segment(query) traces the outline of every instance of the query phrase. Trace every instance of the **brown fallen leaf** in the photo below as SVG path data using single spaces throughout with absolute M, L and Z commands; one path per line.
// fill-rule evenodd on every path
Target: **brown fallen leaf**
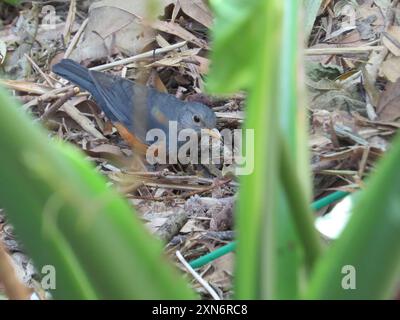
M 209 50 L 210 48 L 207 43 L 207 42 L 201 39 L 200 39 L 176 23 L 163 21 L 157 21 L 152 23 L 152 27 L 160 31 L 175 35 L 182 39 L 192 43 L 200 47 L 200 48 Z
M 174 0 L 159 0 L 156 2 L 156 6 L 149 4 L 149 1 L 137 0 L 132 0 L 128 1 L 124 0 L 102 0 L 93 3 L 90 8 L 90 10 L 103 7 L 113 7 L 128 12 L 136 17 L 141 19 L 146 18 L 150 15 L 155 16 L 159 15 L 163 13 L 165 7 L 175 2 Z
M 381 121 L 394 121 L 400 118 L 400 78 L 394 83 L 389 83 L 385 91 L 381 95 L 377 109 L 377 113 Z
M 124 157 L 124 155 L 119 147 L 113 145 L 107 144 L 103 144 L 96 146 L 85 151 L 87 154 L 93 157 L 97 157 L 106 159 L 111 160 L 119 159 Z
M 0 84 L 12 90 L 14 90 L 28 93 L 33 94 L 42 95 L 47 93 L 51 91 L 52 89 L 51 87 L 37 84 L 32 82 L 19 80 L 12 80 L 0 79 Z
M 200 48 L 196 48 L 194 49 L 190 49 L 182 52 L 172 53 L 171 53 L 169 57 L 164 58 L 152 63 L 149 64 L 145 67 L 154 67 L 165 66 L 163 67 L 179 66 L 183 63 L 185 64 L 187 60 L 191 59 L 190 58 L 194 59 L 195 56 L 199 53 L 201 49 Z
M 172 0 L 164 0 L 160 1 L 160 6 L 156 8 L 151 8 L 156 11 L 150 12 L 150 7 L 147 1 L 137 0 L 126 1 L 120 0 L 102 0 L 92 4 L 89 11 L 89 20 L 85 30 L 82 43 L 71 53 L 71 58 L 78 61 L 99 59 L 107 56 L 111 53 L 122 52 L 128 55 L 134 55 L 139 53 L 147 46 L 155 40 L 155 35 L 152 29 L 142 23 L 150 16 L 154 17 L 162 14 L 166 6 L 172 3 Z
M 400 57 L 392 56 L 385 60 L 382 64 L 380 72 L 390 81 L 392 82 L 396 82 L 400 77 Z
M 7 45 L 5 41 L 4 43 L 4 41 L 0 39 L 0 65 L 3 64 L 4 61 L 6 57 L 7 53 Z
M 400 56 L 400 26 L 392 26 L 388 28 L 387 32 L 383 32 L 383 43 L 389 50 L 392 53 L 396 56 Z
M 383 27 L 385 23 L 384 17 L 380 8 L 374 4 L 374 0 L 352 1 L 342 0 L 344 1 L 335 1 L 335 6 L 341 6 L 346 16 L 346 11 L 349 5 L 352 7 L 350 13 L 355 12 L 355 23 L 357 28 L 342 35 L 341 42 L 343 47 L 356 47 L 364 45 L 373 39 L 382 32 Z M 349 27 L 350 27 L 354 24 L 351 20 Z
M 211 28 L 213 21 L 213 17 L 211 11 L 206 3 L 206 1 L 202 0 L 179 0 L 179 3 L 183 12 L 198 22 L 202 24 L 208 28 Z
M 212 262 L 213 269 L 209 271 L 205 277 L 206 280 L 213 285 L 214 288 L 219 288 L 223 292 L 229 292 L 232 288 L 232 277 L 234 270 L 234 263 L 235 257 L 234 253 L 228 253 L 228 254 Z
M 211 64 L 210 60 L 208 59 L 197 55 L 193 57 L 198 61 L 199 64 L 198 69 L 200 74 L 204 75 L 208 73 L 210 64 Z

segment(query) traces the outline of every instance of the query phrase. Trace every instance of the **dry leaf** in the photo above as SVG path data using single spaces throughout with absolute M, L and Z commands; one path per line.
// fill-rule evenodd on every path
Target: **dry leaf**
M 391 4 L 391 0 L 374 0 L 374 3 L 379 7 L 380 7 L 383 12 L 386 12 L 388 8 L 389 8 Z
M 163 217 L 160 217 L 152 219 L 147 223 L 145 224 L 148 229 L 149 229 L 151 233 L 156 233 L 159 229 L 160 227 L 166 223 L 167 219 L 168 218 Z
M 382 63 L 381 69 L 381 73 L 390 81 L 392 82 L 396 82 L 400 77 L 400 57 L 392 56 Z
M 234 268 L 234 261 L 235 257 L 234 253 L 228 253 L 228 254 L 218 259 L 213 262 L 213 272 L 206 276 L 206 280 L 214 285 L 219 287 L 223 291 L 227 291 L 231 289 L 232 285 L 232 276 Z
M 195 56 L 194 58 L 196 59 L 199 64 L 198 69 L 200 74 L 204 75 L 208 73 L 210 64 L 211 63 L 209 59 L 199 56 Z
M 152 22 L 152 27 L 163 32 L 164 32 L 175 35 L 182 39 L 187 41 L 193 43 L 201 48 L 205 49 L 209 49 L 207 42 L 203 40 L 198 38 L 194 35 L 176 23 L 163 21 L 157 21 L 153 23 Z
M 112 160 L 116 158 L 120 158 L 124 157 L 124 155 L 119 147 L 113 145 L 107 144 L 102 144 L 84 151 L 92 157 L 95 157 L 107 159 Z
M 400 78 L 397 82 L 389 84 L 386 89 L 382 94 L 377 108 L 377 113 L 381 121 L 394 121 L 400 118 Z
M 170 56 L 163 59 L 161 59 L 155 62 L 148 65 L 146 66 L 149 67 L 153 67 L 164 66 L 169 67 L 174 66 L 178 66 L 185 60 L 192 58 L 199 53 L 201 49 L 199 48 L 195 48 L 197 49 L 190 49 L 182 52 L 174 53 L 170 54 Z
M 104 0 L 93 3 L 89 11 L 89 21 L 84 34 L 83 41 L 71 55 L 72 59 L 78 61 L 99 59 L 118 52 L 122 52 L 127 55 L 133 55 L 138 53 L 155 40 L 155 35 L 152 29 L 142 23 L 149 17 L 155 17 L 162 14 L 165 7 L 173 2 L 172 0 L 162 0 L 159 7 L 154 9 L 156 11 L 150 12 L 148 1 L 136 0 L 129 1 L 115 0 Z
M 4 61 L 7 53 L 7 46 L 5 42 L 0 39 L 0 65 L 3 64 Z
M 189 16 L 198 22 L 202 24 L 208 28 L 211 28 L 213 20 L 212 14 L 208 6 L 204 0 L 179 0 L 179 3 L 181 7 L 185 14 Z
M 343 47 L 355 47 L 365 45 L 369 41 L 375 39 L 383 30 L 385 23 L 384 17 L 380 8 L 374 5 L 374 0 L 352 1 L 345 0 L 348 4 L 357 2 L 357 4 L 354 8 L 356 13 L 355 20 L 357 26 L 357 30 L 351 31 L 348 35 L 343 37 L 340 42 L 343 43 Z M 350 10 L 347 14 L 351 14 L 351 18 L 354 18 Z M 346 17 L 346 22 L 349 23 L 349 18 L 350 17 Z M 352 20 L 349 24 L 353 24 Z
M 197 220 L 193 219 L 189 219 L 187 223 L 184 225 L 180 231 L 180 232 L 184 234 L 194 232 L 201 232 L 205 231 L 204 229 L 198 226 L 198 224 Z
M 12 80 L 0 79 L 0 84 L 12 90 L 15 90 L 24 92 L 32 94 L 42 95 L 51 91 L 53 89 L 49 87 L 42 85 L 27 81 L 16 80 Z
M 110 7 L 117 8 L 121 10 L 125 11 L 141 19 L 145 18 L 149 16 L 157 16 L 163 14 L 164 8 L 173 3 L 174 3 L 174 0 L 159 0 L 155 3 L 160 5 L 155 7 L 151 4 L 149 5 L 150 1 L 136 0 L 132 0 L 128 1 L 124 0 L 102 0 L 96 2 L 91 5 L 90 10 L 97 9 L 95 8 Z
M 384 32 L 383 43 L 395 56 L 400 56 L 400 26 L 391 26 L 391 28 L 390 26 L 385 34 Z

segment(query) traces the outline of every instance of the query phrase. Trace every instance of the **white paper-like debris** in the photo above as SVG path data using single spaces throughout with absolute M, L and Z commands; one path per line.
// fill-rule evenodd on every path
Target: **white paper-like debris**
M 337 239 L 340 235 L 342 231 L 345 227 L 351 215 L 351 211 L 353 207 L 353 200 L 352 196 L 348 196 L 337 204 L 332 211 L 324 216 L 317 218 L 315 222 L 315 226 L 318 231 L 325 236 L 330 239 Z
M 41 300 L 37 294 L 36 292 L 33 292 L 31 296 L 30 295 L 30 300 Z

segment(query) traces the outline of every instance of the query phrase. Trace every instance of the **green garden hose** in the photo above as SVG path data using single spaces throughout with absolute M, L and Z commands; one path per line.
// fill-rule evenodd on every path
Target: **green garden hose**
M 190 262 L 190 266 L 195 269 L 203 266 L 229 253 L 234 251 L 236 247 L 236 241 L 234 241 L 213 251 Z M 327 206 L 337 201 L 342 199 L 351 193 L 348 192 L 338 191 L 316 201 L 311 204 L 311 208 L 314 210 L 319 210 L 326 206 Z

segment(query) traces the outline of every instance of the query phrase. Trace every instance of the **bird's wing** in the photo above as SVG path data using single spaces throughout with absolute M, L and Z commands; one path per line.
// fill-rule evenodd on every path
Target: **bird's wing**
M 109 119 L 113 121 L 119 122 L 129 128 L 132 126 L 133 112 L 133 106 L 132 102 L 133 94 L 133 82 L 116 76 L 95 71 L 90 71 L 90 75 L 102 100 L 106 103 L 102 106 L 103 110 Z
M 73 83 L 92 94 L 97 103 L 103 108 L 106 104 L 98 90 L 90 74 L 90 71 L 76 62 L 72 60 L 68 59 L 63 59 L 62 61 L 53 66 L 52 71 L 58 75 L 64 78 Z

